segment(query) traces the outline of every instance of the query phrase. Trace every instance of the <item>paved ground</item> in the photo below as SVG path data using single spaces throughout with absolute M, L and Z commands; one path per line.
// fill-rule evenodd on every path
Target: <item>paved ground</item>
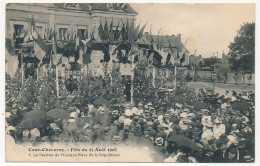
M 235 91 L 240 92 L 247 91 L 251 91 L 255 92 L 255 85 L 250 85 L 250 86 L 246 84 L 237 84 L 239 85 L 231 84 L 215 83 L 215 92 L 219 93 L 220 94 L 224 94 L 226 90 L 229 90 L 230 92 Z M 191 87 L 195 88 L 196 91 L 201 88 L 205 88 L 209 89 L 208 88 L 212 89 L 213 85 L 212 83 L 208 82 L 190 82 L 187 84 Z

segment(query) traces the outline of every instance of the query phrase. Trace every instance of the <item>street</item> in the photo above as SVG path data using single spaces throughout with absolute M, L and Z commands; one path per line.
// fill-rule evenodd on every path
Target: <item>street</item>
M 255 90 L 255 85 L 250 85 L 250 86 L 246 84 L 237 84 L 239 85 L 231 84 L 215 83 L 215 89 L 216 93 L 223 94 L 228 90 L 231 92 L 234 91 L 241 92 L 246 91 L 250 91 L 254 92 Z M 213 85 L 211 82 L 189 82 L 188 85 L 193 88 L 197 91 L 201 88 L 205 88 L 208 89 L 208 88 L 212 89 Z

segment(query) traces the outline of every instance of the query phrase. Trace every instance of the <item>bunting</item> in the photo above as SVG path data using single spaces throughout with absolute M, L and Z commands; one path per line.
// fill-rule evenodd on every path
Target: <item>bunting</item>
M 99 30 L 99 36 L 101 40 L 106 40 L 106 36 L 103 28 L 102 25 L 101 20 L 100 23 L 98 30 Z

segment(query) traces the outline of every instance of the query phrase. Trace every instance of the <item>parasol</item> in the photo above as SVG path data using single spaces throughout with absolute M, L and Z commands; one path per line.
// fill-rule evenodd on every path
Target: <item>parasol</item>
M 24 115 L 23 119 L 33 118 L 34 120 L 34 118 L 39 119 L 41 119 L 45 117 L 46 115 L 45 111 L 37 110 L 33 110 L 28 112 Z
M 184 146 L 189 148 L 193 150 L 199 151 L 200 150 L 196 143 L 192 140 L 184 136 L 178 135 L 171 135 L 168 139 L 167 137 L 167 141 L 170 142 L 174 142 L 178 144 L 180 146 Z
M 57 118 L 64 119 L 69 119 L 70 117 L 69 113 L 67 111 L 60 109 L 53 109 L 47 112 L 47 116 L 52 118 L 55 119 L 59 119 Z
M 250 111 L 250 107 L 249 106 L 247 103 L 240 102 L 236 102 L 232 104 L 232 109 L 239 111 Z
M 35 128 L 39 128 L 43 127 L 43 121 L 41 119 L 37 118 L 26 118 L 28 119 L 23 119 L 18 126 L 20 128 L 31 129 Z

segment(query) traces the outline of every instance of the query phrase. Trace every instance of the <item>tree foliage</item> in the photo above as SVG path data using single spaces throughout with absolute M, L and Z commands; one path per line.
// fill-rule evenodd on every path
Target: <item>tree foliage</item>
M 230 61 L 232 64 L 232 70 L 237 71 L 241 70 L 250 72 L 254 72 L 255 56 L 255 23 L 247 23 L 243 25 L 242 25 L 237 34 L 235 38 L 234 37 L 234 42 L 230 43 L 229 47 L 230 51 L 229 53 L 230 53 L 232 57 L 230 60 Z

